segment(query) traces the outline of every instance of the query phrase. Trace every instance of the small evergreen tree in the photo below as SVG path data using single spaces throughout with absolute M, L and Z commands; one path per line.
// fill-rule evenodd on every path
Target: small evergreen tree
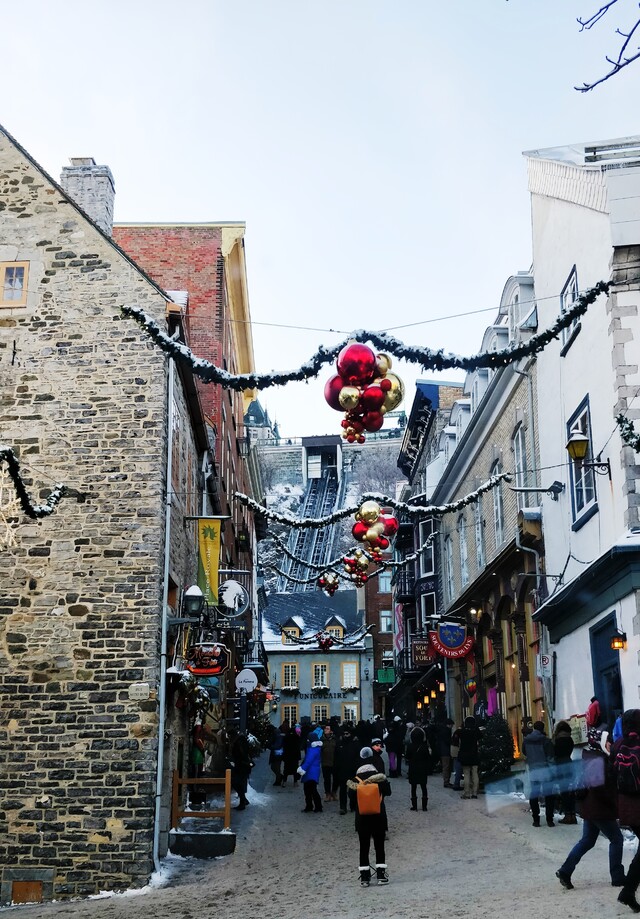
M 480 757 L 479 775 L 482 783 L 500 778 L 509 772 L 514 759 L 514 748 L 513 739 L 507 721 L 499 714 L 494 714 L 487 719 L 485 728 L 481 735 L 479 747 Z

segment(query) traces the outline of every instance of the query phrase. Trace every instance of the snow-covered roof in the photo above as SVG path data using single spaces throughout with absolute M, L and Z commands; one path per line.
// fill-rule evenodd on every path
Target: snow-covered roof
M 329 621 L 335 620 L 343 626 L 346 634 L 352 633 L 363 626 L 363 616 L 358 610 L 356 590 L 340 589 L 331 598 L 319 590 L 302 593 L 269 593 L 268 605 L 262 613 L 262 640 L 267 651 L 283 648 L 280 625 L 292 620 L 300 627 L 302 637 L 309 637 L 324 629 Z M 314 644 L 309 646 L 297 645 L 296 650 L 310 650 L 317 653 L 317 648 Z

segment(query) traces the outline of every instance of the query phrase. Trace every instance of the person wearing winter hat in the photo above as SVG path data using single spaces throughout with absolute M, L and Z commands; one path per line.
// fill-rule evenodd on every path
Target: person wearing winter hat
M 405 756 L 408 766 L 408 778 L 411 788 L 411 811 L 417 811 L 417 787 L 420 786 L 422 794 L 422 810 L 427 812 L 428 804 L 427 779 L 431 763 L 431 753 L 427 742 L 425 733 L 422 728 L 414 728 L 411 732 L 410 739 L 405 752 Z
M 373 839 L 376 861 L 375 867 L 377 884 L 383 885 L 389 883 L 385 851 L 385 814 L 382 805 L 385 797 L 391 794 L 391 786 L 385 775 L 377 772 L 371 758 L 373 754 L 372 748 L 364 747 L 361 752 L 365 761 L 357 770 L 354 777 L 348 780 L 348 787 L 354 794 L 356 810 L 356 829 L 358 834 L 360 851 L 359 862 L 360 882 L 362 887 L 369 887 L 372 875 L 369 860 L 370 844 Z M 381 808 L 378 814 L 359 814 L 357 798 L 357 789 L 361 783 L 377 785 L 381 799 Z
M 309 744 L 303 761 L 298 770 L 302 780 L 305 799 L 305 806 L 303 813 L 313 812 L 318 813 L 323 811 L 321 798 L 317 790 L 321 772 L 321 752 L 323 744 L 322 737 L 322 728 L 319 727 L 309 733 Z
M 612 887 L 624 887 L 625 877 L 622 861 L 623 847 L 623 837 L 617 822 L 617 791 L 615 778 L 609 766 L 608 733 L 602 724 L 599 728 L 590 728 L 588 732 L 588 747 L 582 751 L 583 787 L 576 792 L 576 805 L 583 819 L 583 830 L 581 839 L 572 848 L 561 867 L 556 872 L 556 876 L 565 889 L 573 889 L 571 878 L 574 871 L 583 856 L 594 847 L 601 832 L 609 841 L 609 867 Z
M 359 754 L 362 746 L 351 730 L 350 726 L 346 725 L 343 729 L 336 747 L 334 760 L 335 782 L 334 790 L 337 786 L 339 798 L 339 815 L 346 815 L 347 811 L 348 792 L 347 781 L 355 775 L 357 769 L 361 764 Z M 351 802 L 351 810 L 355 810 L 355 804 Z
M 405 728 L 400 717 L 397 714 L 394 718 L 386 739 L 386 745 L 389 756 L 390 764 L 390 771 L 389 773 L 391 777 L 401 777 L 401 770 L 402 758 L 405 734 Z
M 631 763 L 640 759 L 640 709 L 629 709 L 624 712 L 622 722 L 623 737 L 611 746 L 611 755 L 613 771 L 618 781 L 619 762 Z M 630 828 L 636 837 L 640 838 L 640 795 L 623 792 L 618 786 L 618 817 L 621 825 Z M 640 880 L 640 847 L 639 845 L 628 868 L 622 889 L 617 900 L 626 905 L 635 913 L 640 913 L 640 906 L 636 896 Z

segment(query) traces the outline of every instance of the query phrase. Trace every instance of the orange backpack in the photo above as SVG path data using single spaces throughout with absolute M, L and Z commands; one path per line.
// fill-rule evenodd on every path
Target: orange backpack
M 359 783 L 356 791 L 358 811 L 360 815 L 375 815 L 381 813 L 381 796 L 379 788 L 376 783 L 366 783 L 356 775 L 356 781 Z

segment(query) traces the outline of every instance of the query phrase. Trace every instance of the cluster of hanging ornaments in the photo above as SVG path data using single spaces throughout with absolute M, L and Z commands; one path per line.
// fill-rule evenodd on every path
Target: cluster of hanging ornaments
M 398 376 L 389 372 L 392 365 L 392 358 L 386 353 L 377 354 L 367 345 L 354 342 L 348 344 L 340 351 L 336 363 L 337 373 L 326 382 L 324 392 L 327 403 L 337 411 L 345 411 L 345 417 L 342 422 L 343 438 L 350 443 L 365 443 L 365 432 L 379 431 L 384 422 L 384 415 L 398 406 L 404 398 L 404 385 Z
M 339 578 L 333 571 L 325 571 L 317 578 L 317 586 L 329 596 L 333 596 L 339 585 Z
M 356 549 L 352 556 L 345 556 L 343 560 L 344 568 L 345 572 L 359 588 L 368 580 L 367 572 L 369 565 L 369 560 L 362 549 Z
M 363 503 L 355 514 L 356 522 L 352 529 L 352 535 L 358 542 L 363 542 L 370 554 L 375 560 L 379 560 L 384 550 L 388 549 L 391 537 L 397 533 L 399 524 L 397 518 L 390 514 L 384 512 L 378 503 L 373 500 L 368 500 Z

